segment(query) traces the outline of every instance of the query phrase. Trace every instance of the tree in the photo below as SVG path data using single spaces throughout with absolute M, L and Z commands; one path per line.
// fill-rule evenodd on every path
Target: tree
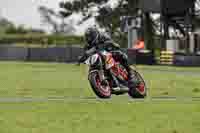
M 71 24 L 73 24 L 73 20 L 68 20 L 68 22 L 65 21 L 65 17 L 63 16 L 62 12 L 60 12 L 58 13 L 51 9 L 44 6 L 40 6 L 38 9 L 40 13 L 42 18 L 43 18 L 42 22 L 46 25 L 48 25 L 52 28 L 53 32 L 53 33 L 58 34 L 73 34 L 75 30 L 74 26 Z
M 126 35 L 121 32 L 120 31 L 120 16 L 126 15 L 126 16 L 130 15 L 134 15 L 136 13 L 137 9 L 138 0 L 118 0 L 118 1 L 117 5 L 113 8 L 108 4 L 111 0 L 74 0 L 76 1 L 68 2 L 61 2 L 60 5 L 61 11 L 64 16 L 64 17 L 68 17 L 74 14 L 81 14 L 83 17 L 80 21 L 79 25 L 80 24 L 93 17 L 96 21 L 99 27 L 100 27 L 106 30 L 107 31 L 109 31 L 114 38 L 121 37 L 126 37 Z
M 5 33 L 7 29 L 14 26 L 14 24 L 5 18 L 1 17 L 3 18 L 0 18 L 0 33 Z
M 23 25 L 21 25 L 18 27 L 17 27 L 13 25 L 14 26 L 10 26 L 10 27 L 6 29 L 5 33 L 8 34 L 27 34 L 28 33 L 26 29 L 25 29 Z
M 139 3 L 140 0 L 118 0 L 118 2 L 114 8 L 109 8 L 111 7 L 107 4 L 113 0 L 76 0 L 68 2 L 64 1 L 60 3 L 60 5 L 61 11 L 64 17 L 69 17 L 74 14 L 81 14 L 84 18 L 80 20 L 80 24 L 85 21 L 92 17 L 94 17 L 96 21 L 100 27 L 105 29 L 111 33 L 113 37 L 120 38 L 128 36 L 119 31 L 120 24 L 120 16 L 132 16 L 136 15 L 139 5 L 138 7 Z M 159 35 L 162 33 L 158 27 L 162 24 L 162 23 L 159 18 L 155 20 L 152 16 L 151 13 L 147 13 L 143 15 L 144 19 L 144 23 L 145 31 L 144 29 L 145 41 L 148 49 L 155 49 L 154 40 L 154 35 Z M 196 4 L 199 9 L 200 6 L 200 0 L 196 0 Z M 176 31 L 176 27 L 174 27 L 175 29 Z
M 120 30 L 120 16 L 134 16 L 137 14 L 138 8 L 139 0 L 118 0 L 117 4 L 113 7 L 111 9 L 111 7 L 108 3 L 112 1 L 110 0 L 74 0 L 76 1 L 68 2 L 62 2 L 60 3 L 60 7 L 62 11 L 62 14 L 64 14 L 64 17 L 68 17 L 76 13 L 81 14 L 84 18 L 80 20 L 80 24 L 92 17 L 94 17 L 99 27 L 104 28 L 105 30 L 110 32 L 111 36 L 119 43 L 124 47 L 126 47 L 127 41 L 127 34 L 122 33 Z M 145 22 L 146 26 L 150 31 L 145 31 L 146 35 L 150 36 L 146 39 L 151 40 L 153 39 L 154 30 L 150 29 L 155 27 L 151 26 L 153 25 L 152 21 L 148 20 L 153 18 L 149 17 L 148 17 Z M 153 46 L 153 41 L 146 41 L 148 44 Z
M 6 35 L 7 34 L 38 34 L 36 35 L 41 34 L 45 34 L 45 31 L 41 30 L 41 29 L 27 28 L 26 29 L 23 25 L 17 26 L 13 25 L 9 27 L 5 30 Z

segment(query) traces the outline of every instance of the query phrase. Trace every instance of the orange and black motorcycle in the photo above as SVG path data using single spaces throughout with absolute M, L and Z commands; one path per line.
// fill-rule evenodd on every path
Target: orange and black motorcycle
M 93 53 L 92 55 L 87 57 L 84 61 L 83 63 L 89 65 L 89 70 L 88 79 L 91 86 L 91 87 L 96 95 L 100 98 L 110 98 L 112 94 L 121 95 L 128 93 L 132 98 L 145 98 L 147 94 L 147 88 L 144 80 L 140 74 L 140 73 L 135 70 L 136 69 L 131 69 L 131 77 L 133 77 L 131 81 L 128 78 L 128 73 L 124 66 L 118 61 L 114 58 L 111 52 L 108 52 L 104 50 L 102 51 Z M 103 69 L 99 69 L 102 67 L 103 65 Z M 101 82 L 104 81 L 103 83 Z

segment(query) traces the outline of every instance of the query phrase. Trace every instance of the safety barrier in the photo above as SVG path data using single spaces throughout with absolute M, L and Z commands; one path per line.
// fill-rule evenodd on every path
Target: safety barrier
M 17 47 L 6 45 L 8 46 L 4 45 L 5 46 L 0 46 L 0 61 L 3 60 L 7 60 L 26 61 L 39 61 L 58 62 L 64 62 L 68 63 L 72 62 L 76 62 L 78 61 L 78 57 L 84 54 L 83 48 L 79 47 L 72 46 L 70 47 L 56 47 L 40 48 L 36 48 L 28 47 L 30 48 L 24 47 Z M 154 64 L 154 58 L 153 54 L 149 51 L 137 51 L 133 49 L 123 49 L 123 51 L 127 54 L 128 58 L 128 63 L 132 65 L 137 64 L 141 64 L 150 65 Z
M 131 49 L 127 49 L 128 61 L 128 63 L 132 65 L 136 64 L 151 65 L 156 64 L 154 55 L 152 51 L 146 50 L 139 50 Z
M 173 51 L 161 51 L 159 63 L 162 65 L 173 65 L 174 53 Z
M 40 48 L 29 48 L 21 47 L 5 46 L 1 46 L 0 49 L 0 60 L 7 60 L 26 61 L 41 61 L 60 62 L 77 62 L 79 56 L 83 55 L 83 48 L 77 47 L 58 47 Z
M 174 65 L 177 66 L 200 66 L 200 56 L 198 55 L 181 55 L 175 54 L 174 57 Z

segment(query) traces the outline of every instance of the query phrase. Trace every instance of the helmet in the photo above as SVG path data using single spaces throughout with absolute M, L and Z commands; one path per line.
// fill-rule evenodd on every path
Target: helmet
M 90 45 L 96 45 L 98 43 L 98 39 L 100 35 L 99 30 L 98 32 L 97 28 L 93 27 L 89 27 L 91 28 L 86 29 L 84 37 L 85 37 L 85 39 L 89 46 Z

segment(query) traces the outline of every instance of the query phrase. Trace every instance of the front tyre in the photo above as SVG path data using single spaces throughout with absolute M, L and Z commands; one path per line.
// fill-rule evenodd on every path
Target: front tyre
M 128 91 L 129 96 L 131 96 L 133 98 L 145 98 L 147 95 L 147 89 L 146 84 L 142 76 L 137 71 L 132 69 L 131 71 L 132 77 L 133 75 L 133 79 L 130 83 L 129 86 L 129 93 Z
M 91 72 L 88 77 L 90 84 L 95 94 L 100 98 L 107 99 L 105 98 L 110 98 L 111 96 L 111 89 L 108 83 L 108 85 L 102 85 L 101 82 L 100 77 L 98 71 L 94 71 L 96 72 Z

